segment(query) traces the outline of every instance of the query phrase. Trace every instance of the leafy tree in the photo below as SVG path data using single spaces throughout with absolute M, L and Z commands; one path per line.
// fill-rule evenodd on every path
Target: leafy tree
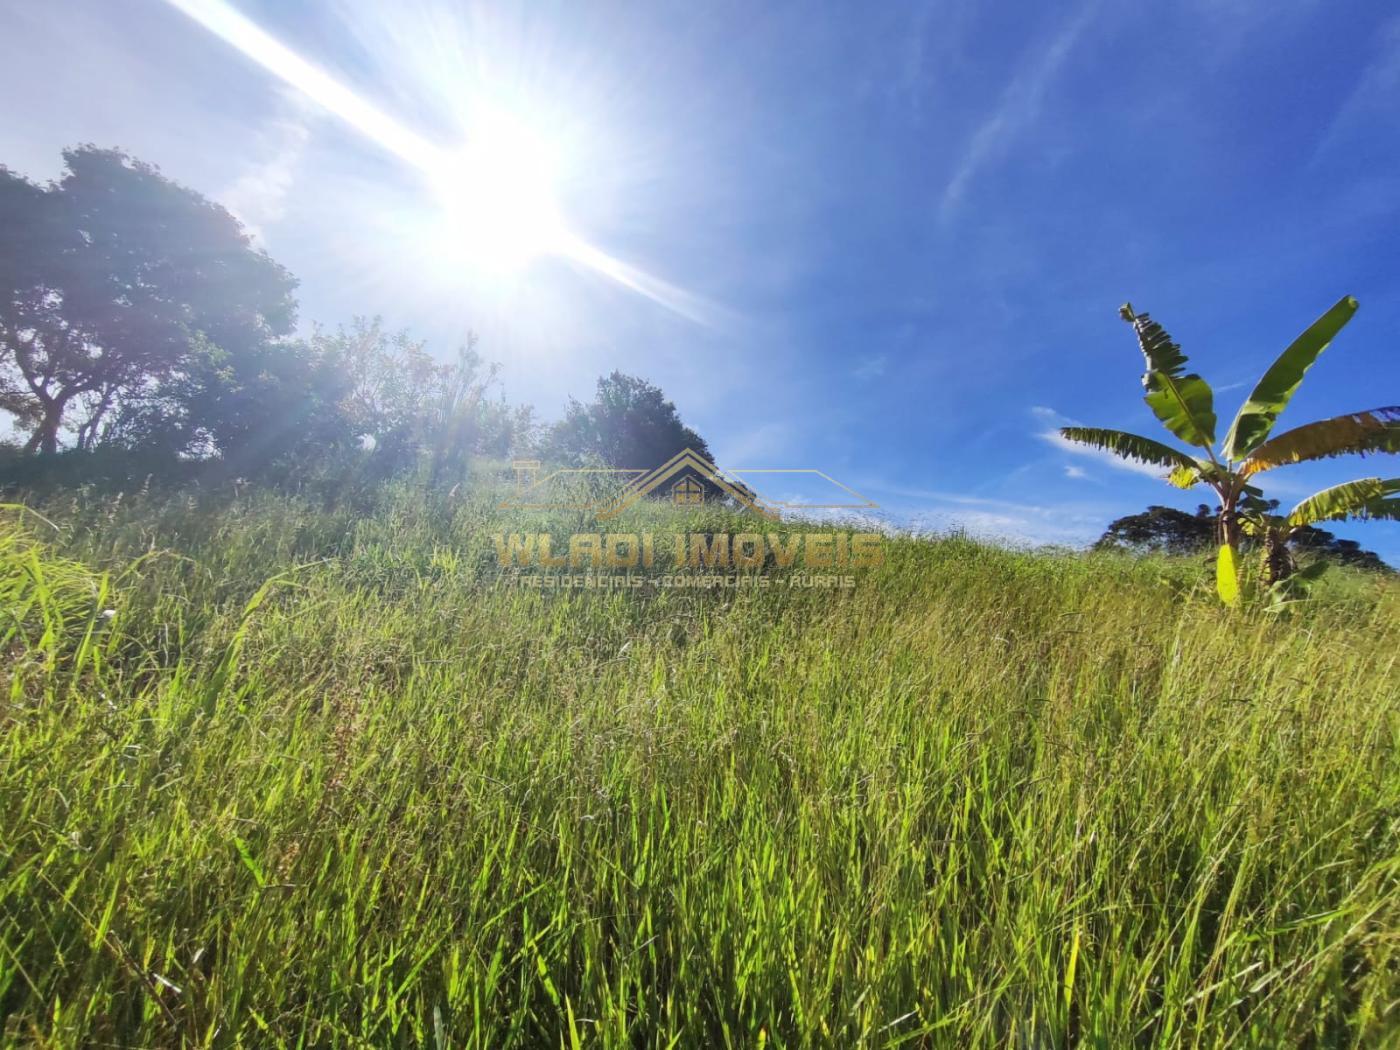
M 598 380 L 595 401 L 585 405 L 571 398 L 564 419 L 554 426 L 546 448 L 552 458 L 573 463 L 599 463 L 622 469 L 653 469 L 687 448 L 712 461 L 708 446 L 700 435 L 681 421 L 676 407 L 655 384 L 616 371 Z
M 705 440 L 693 429 L 683 423 L 675 406 L 658 387 L 640 378 L 616 371 L 598 380 L 595 400 L 585 405 L 571 398 L 565 417 L 551 429 L 542 443 L 542 451 L 546 458 L 579 466 L 599 465 L 626 470 L 648 471 L 664 464 L 688 448 L 713 465 L 713 456 Z M 708 470 L 687 464 L 673 480 L 697 483 L 699 498 L 705 502 L 726 502 L 735 491 L 749 504 L 759 498 L 748 486 L 734 478 L 726 478 L 727 492 Z M 668 485 L 652 493 L 658 498 L 668 496 L 672 487 Z
M 157 169 L 117 151 L 86 146 L 64 151 L 65 172 L 56 183 L 40 186 L 0 166 L 0 304 L 0 403 L 29 434 L 26 451 L 54 453 L 64 426 L 75 425 L 78 446 L 89 447 L 114 417 L 118 433 L 189 437 L 188 429 L 170 426 L 173 388 L 166 384 L 212 366 L 211 355 L 236 356 L 266 349 L 269 340 L 289 332 L 294 322 L 293 277 L 254 246 L 238 222 L 223 208 L 163 177 Z
M 1207 504 L 1200 504 L 1194 514 L 1169 507 L 1154 505 L 1139 513 L 1115 519 L 1095 544 L 1096 549 L 1125 551 L 1135 553 L 1163 553 L 1177 555 L 1191 555 L 1205 551 L 1213 545 L 1217 529 L 1216 514 Z M 1376 553 L 1362 548 L 1356 541 L 1340 539 L 1330 532 L 1313 526 L 1303 526 L 1293 533 L 1291 545 L 1327 562 L 1384 573 L 1393 571 Z M 1247 536 L 1242 546 L 1249 547 L 1252 543 Z M 1275 509 L 1278 501 L 1271 501 Z
M 342 405 L 350 384 L 339 360 L 328 354 L 313 339 L 261 343 L 235 355 L 214 349 L 200 360 L 199 366 L 177 383 L 176 401 L 198 448 L 218 453 L 230 471 L 245 477 L 284 473 L 290 469 L 326 471 L 360 450 L 357 432 Z
M 505 455 L 529 442 L 533 432 L 532 410 L 527 406 L 513 408 L 487 396 L 498 378 L 499 366 L 482 360 L 473 335 L 450 363 L 440 363 L 404 332 L 388 334 L 379 319 L 356 318 L 351 325 L 332 332 L 318 331 L 309 343 L 321 374 L 336 378 L 334 400 L 348 432 L 371 453 L 377 472 L 386 474 L 413 468 L 424 460 L 434 480 L 461 472 L 472 455 Z
M 1216 526 L 1213 511 L 1202 503 L 1195 514 L 1164 506 L 1152 505 L 1143 512 L 1118 518 L 1111 522 L 1103 534 L 1095 543 L 1095 549 L 1124 551 L 1138 554 L 1161 553 L 1176 555 L 1189 555 L 1197 553 L 1211 546 Z
M 1288 546 L 1302 528 L 1328 520 L 1387 518 L 1400 520 L 1400 479 L 1365 478 L 1328 488 L 1300 502 L 1286 515 L 1279 515 L 1252 481 L 1258 474 L 1284 465 L 1345 455 L 1400 452 L 1400 406 L 1386 406 L 1306 424 L 1271 438 L 1273 427 L 1310 367 L 1357 310 L 1357 300 L 1345 296 L 1302 333 L 1265 372 L 1237 414 L 1217 453 L 1213 390 L 1201 376 L 1186 371 L 1187 358 L 1158 322 L 1124 304 L 1120 315 L 1133 326 L 1146 362 L 1144 399 L 1162 424 L 1176 437 L 1204 453 L 1204 457 L 1135 434 L 1098 428 L 1068 427 L 1060 431 L 1066 438 L 1128 459 L 1169 469 L 1168 481 L 1183 489 L 1206 483 L 1216 493 L 1217 588 L 1222 600 L 1232 604 L 1238 597 L 1238 552 L 1243 534 L 1260 538 L 1263 547 L 1265 583 L 1283 583 L 1296 568 Z
M 1298 550 L 1312 554 L 1321 559 L 1338 564 L 1381 573 L 1391 574 L 1395 571 L 1377 554 L 1361 547 L 1357 541 L 1338 538 L 1333 533 L 1315 526 L 1304 526 L 1294 531 L 1290 544 Z

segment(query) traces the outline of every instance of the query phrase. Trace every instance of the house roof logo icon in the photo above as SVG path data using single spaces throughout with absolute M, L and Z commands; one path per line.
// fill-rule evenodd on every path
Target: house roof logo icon
M 701 502 L 693 498 L 695 489 L 684 485 L 687 480 L 701 479 L 738 505 L 771 520 L 778 520 L 784 510 L 823 509 L 873 509 L 878 505 L 823 472 L 810 469 L 772 469 L 722 470 L 706 457 L 687 447 L 653 470 L 634 470 L 614 468 L 564 468 L 538 479 L 539 461 L 516 461 L 517 490 L 513 497 L 500 503 L 501 509 L 590 509 L 601 522 L 614 519 L 651 494 L 668 497 L 687 504 Z M 797 499 L 768 499 L 759 495 L 748 476 L 800 476 L 805 481 L 815 480 L 835 490 L 835 500 L 825 497 L 819 503 Z M 611 491 L 583 496 L 568 490 L 572 481 L 601 481 L 610 483 Z
M 658 490 L 669 482 L 674 483 L 698 476 L 715 486 L 724 494 L 740 505 L 761 515 L 776 520 L 779 516 L 778 510 L 768 506 L 747 486 L 728 478 L 706 458 L 688 447 L 660 466 L 632 481 L 612 504 L 602 509 L 598 514 L 599 520 L 609 520 L 616 517 L 639 500 Z

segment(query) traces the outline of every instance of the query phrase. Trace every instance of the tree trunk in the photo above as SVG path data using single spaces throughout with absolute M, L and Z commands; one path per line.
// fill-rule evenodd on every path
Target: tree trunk
M 99 426 L 110 408 L 115 391 L 109 388 L 103 395 L 86 420 L 77 427 L 76 434 L 76 448 L 81 451 L 86 451 L 91 449 L 95 441 Z
M 1227 545 L 1234 549 L 1238 550 L 1240 539 L 1240 530 L 1237 517 L 1232 508 L 1226 507 L 1220 511 L 1217 521 L 1217 545 Z
M 41 402 L 42 406 L 42 413 L 34 431 L 26 442 L 25 453 L 37 453 L 48 455 L 55 454 L 58 449 L 58 435 L 66 403 L 63 399 L 46 399 Z
M 1270 530 L 1265 542 L 1263 572 L 1265 584 L 1270 586 L 1288 579 L 1295 571 L 1296 565 L 1288 548 L 1287 539 Z

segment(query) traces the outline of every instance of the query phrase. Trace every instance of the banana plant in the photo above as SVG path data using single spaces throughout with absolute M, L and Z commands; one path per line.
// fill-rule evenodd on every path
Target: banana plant
M 1285 515 L 1276 514 L 1255 482 L 1259 474 L 1282 466 L 1346 455 L 1400 452 L 1400 405 L 1384 406 L 1309 423 L 1272 436 L 1277 421 L 1309 369 L 1358 309 L 1356 298 L 1343 297 L 1293 341 L 1263 375 L 1235 416 L 1218 450 L 1213 390 L 1201 376 L 1187 371 L 1187 358 L 1159 323 L 1125 303 L 1119 314 L 1133 327 L 1146 362 L 1144 400 L 1162 424 L 1191 451 L 1124 431 L 1068 426 L 1059 431 L 1066 439 L 1131 460 L 1164 468 L 1168 482 L 1182 489 L 1208 485 L 1218 497 L 1216 580 L 1219 597 L 1229 605 L 1239 600 L 1239 549 L 1242 536 L 1249 535 L 1263 543 L 1263 580 L 1271 585 L 1283 582 L 1296 570 L 1288 545 L 1297 529 L 1322 522 L 1349 519 L 1400 519 L 1400 478 L 1369 477 L 1326 488 L 1302 501 Z

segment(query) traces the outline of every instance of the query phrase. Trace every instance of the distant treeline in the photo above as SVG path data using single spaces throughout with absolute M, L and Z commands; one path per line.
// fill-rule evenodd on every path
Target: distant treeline
M 1193 514 L 1170 507 L 1155 505 L 1143 512 L 1119 518 L 1111 523 L 1095 545 L 1097 549 L 1124 551 L 1137 554 L 1160 553 L 1179 555 L 1203 554 L 1215 550 L 1217 522 L 1216 513 L 1208 506 L 1202 503 Z M 1297 551 L 1338 564 L 1384 573 L 1394 572 L 1376 553 L 1363 548 L 1356 541 L 1341 539 L 1329 531 L 1313 526 L 1304 526 L 1296 531 L 1291 542 Z M 1242 542 L 1247 550 L 1258 545 L 1247 536 Z

